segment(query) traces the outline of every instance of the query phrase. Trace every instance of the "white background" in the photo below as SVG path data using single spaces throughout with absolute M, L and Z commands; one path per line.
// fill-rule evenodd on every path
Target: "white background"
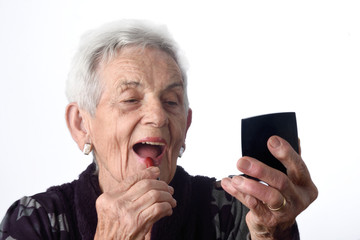
M 302 239 L 360 239 L 360 190 L 358 183 L 360 164 L 360 116 L 359 112 L 360 42 L 360 1 L 321 1 L 317 0 L 305 1 L 142 1 L 131 0 L 81 1 L 0 0 L 0 175 L 0 219 L 11 203 L 24 195 L 31 195 L 45 190 L 50 186 L 73 180 L 91 161 L 78 150 L 66 127 L 64 116 L 66 102 L 64 87 L 70 62 L 82 33 L 103 23 L 123 18 L 144 18 L 167 24 L 170 30 L 185 52 L 190 63 L 189 84 L 190 104 L 193 110 L 193 123 L 188 134 L 187 149 L 179 163 L 191 173 L 219 177 L 236 173 L 235 164 L 241 154 L 240 123 L 242 118 L 265 113 L 294 110 L 297 114 L 299 136 L 302 144 L 303 156 L 320 191 L 319 199 L 298 217 Z

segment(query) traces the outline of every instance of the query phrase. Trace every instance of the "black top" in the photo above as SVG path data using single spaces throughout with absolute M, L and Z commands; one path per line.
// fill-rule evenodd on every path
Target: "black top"
M 95 205 L 95 201 L 101 193 L 98 180 L 98 176 L 94 174 L 95 167 L 92 163 L 80 176 L 78 180 L 60 186 L 52 187 L 45 192 L 29 197 L 24 197 L 13 204 L 6 214 L 0 226 L 0 239 L 94 239 L 97 223 L 97 217 Z M 215 187 L 215 179 L 201 176 L 194 177 L 185 172 L 183 168 L 177 167 L 176 174 L 170 184 L 175 189 L 174 196 L 178 204 L 173 210 L 173 214 L 160 220 L 153 225 L 151 240 L 158 240 L 181 239 L 188 240 L 212 240 L 243 240 L 247 239 L 248 231 L 245 220 L 248 209 L 238 201 L 220 188 Z

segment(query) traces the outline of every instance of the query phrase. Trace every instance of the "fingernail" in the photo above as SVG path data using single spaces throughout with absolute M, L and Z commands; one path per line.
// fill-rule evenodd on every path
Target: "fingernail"
M 170 186 L 168 186 L 168 189 L 171 194 L 175 193 L 174 192 L 174 188 Z
M 269 143 L 272 148 L 278 148 L 281 144 L 281 143 L 277 137 L 272 137 L 269 139 Z
M 221 181 L 221 185 L 228 186 L 229 186 L 231 181 L 230 178 L 223 178 Z
M 157 167 L 149 167 L 148 170 L 149 168 L 151 172 L 156 173 L 160 173 L 160 169 Z
M 173 207 L 174 209 L 177 205 L 177 203 L 176 199 L 174 199 L 173 203 Z
M 241 185 L 243 182 L 243 178 L 239 176 L 235 176 L 232 178 L 232 182 L 236 184 L 237 185 Z
M 251 165 L 250 161 L 246 160 L 247 159 L 242 159 L 238 162 L 238 166 L 240 170 L 246 170 L 250 169 Z

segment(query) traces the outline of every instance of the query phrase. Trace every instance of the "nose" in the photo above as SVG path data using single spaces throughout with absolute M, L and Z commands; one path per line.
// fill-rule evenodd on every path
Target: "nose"
M 144 124 L 153 126 L 159 128 L 160 128 L 167 125 L 168 123 L 168 117 L 167 113 L 162 104 L 160 100 L 152 100 L 147 103 L 145 107 L 145 113 L 142 120 Z

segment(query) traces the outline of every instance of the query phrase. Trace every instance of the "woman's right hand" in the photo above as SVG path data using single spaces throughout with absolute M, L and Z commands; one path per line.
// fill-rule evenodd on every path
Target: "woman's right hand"
M 176 204 L 176 200 L 172 196 L 174 192 L 173 188 L 163 181 L 155 180 L 160 174 L 160 170 L 156 167 L 151 167 L 142 171 L 137 174 L 126 179 L 118 184 L 112 191 L 106 192 L 99 196 L 96 202 L 96 207 L 98 219 L 97 227 L 95 235 L 95 239 L 128 239 L 126 240 L 135 239 L 150 239 L 151 228 L 155 222 L 164 217 L 171 215 Z

